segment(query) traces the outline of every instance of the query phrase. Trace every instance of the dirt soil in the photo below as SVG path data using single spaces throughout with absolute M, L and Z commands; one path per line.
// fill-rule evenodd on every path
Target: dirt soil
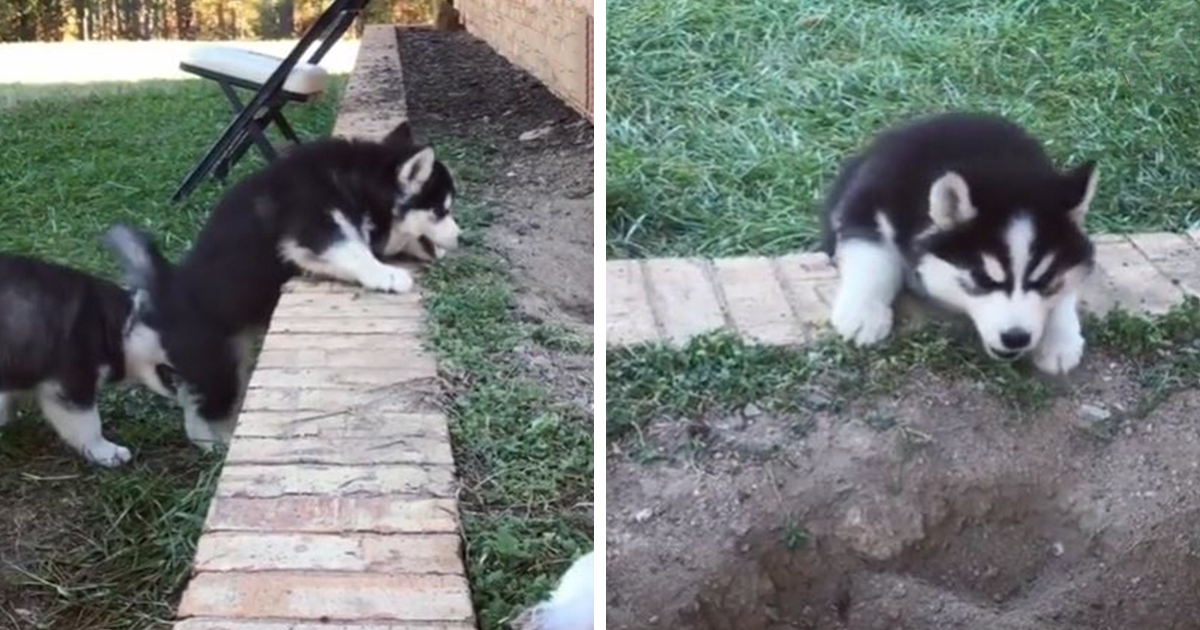
M 737 416 L 654 423 L 645 433 L 645 444 L 626 443 L 615 449 L 608 462 L 608 629 L 662 628 L 708 630 L 951 630 L 1115 630 L 1120 629 L 1197 630 L 1200 621 L 1200 390 L 1180 391 L 1144 418 L 1125 417 L 1139 395 L 1130 368 L 1118 358 L 1094 355 L 1047 412 L 1022 420 L 971 383 L 935 374 L 918 374 L 891 397 L 856 402 L 842 412 L 817 412 L 811 430 L 801 438 L 795 431 L 797 418 L 778 418 L 752 408 Z M 1088 428 L 1124 418 L 1115 437 L 1101 438 Z M 698 434 L 706 438 L 705 448 L 688 447 Z
M 593 125 L 551 93 L 533 77 L 508 62 L 480 40 L 465 32 L 443 32 L 417 28 L 400 28 L 398 38 L 409 116 L 418 139 L 452 140 L 476 150 L 482 163 L 483 181 L 461 186 L 460 201 L 485 204 L 492 216 L 483 245 L 506 260 L 514 280 L 522 318 L 533 323 L 544 323 L 571 330 L 583 339 L 592 339 L 594 299 Z M 531 345 L 521 348 L 522 363 L 540 381 L 548 385 L 559 400 L 570 403 L 591 418 L 593 353 L 570 352 Z

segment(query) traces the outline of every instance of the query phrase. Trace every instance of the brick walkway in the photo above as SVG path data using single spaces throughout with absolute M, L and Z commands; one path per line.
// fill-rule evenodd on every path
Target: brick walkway
M 446 418 L 437 408 L 437 364 L 422 346 L 424 331 L 421 296 L 369 293 L 345 284 L 298 279 L 287 286 L 266 337 L 198 548 L 193 577 L 182 598 L 176 630 L 467 630 L 475 628 L 470 594 L 461 559 L 455 476 Z M 403 118 L 403 100 L 395 97 L 400 78 L 393 27 L 368 27 L 335 131 L 344 136 L 380 137 Z M 386 99 L 372 92 L 390 88 Z
M 823 253 L 804 253 L 773 258 L 679 259 L 619 260 L 607 262 L 607 345 L 616 346 L 658 341 L 679 345 L 698 335 L 721 329 L 733 330 L 749 341 L 769 345 L 789 345 L 807 342 L 825 329 L 836 287 L 837 272 Z M 1159 314 L 1182 301 L 1186 293 L 1200 297 L 1200 229 L 1187 234 L 1159 233 L 1096 237 L 1098 266 L 1082 298 L 1084 309 L 1101 314 L 1119 306 L 1131 312 Z

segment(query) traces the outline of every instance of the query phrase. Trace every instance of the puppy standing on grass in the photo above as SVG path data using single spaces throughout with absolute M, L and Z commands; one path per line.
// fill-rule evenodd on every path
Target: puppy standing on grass
M 1037 368 L 1052 374 L 1064 374 L 1080 364 L 1084 346 L 1077 311 L 1078 294 L 1093 265 L 1093 246 L 1083 230 L 1084 218 L 1097 186 L 1097 171 L 1091 161 L 1060 174 L 1037 141 L 1015 125 L 992 115 L 946 114 L 918 120 L 881 134 L 866 151 L 847 162 L 832 189 L 825 212 L 825 251 L 835 257 L 841 278 L 831 320 L 841 337 L 866 347 L 887 338 L 893 326 L 893 302 L 903 285 L 971 318 L 988 355 L 1011 361 L 1030 353 Z
M 344 280 L 378 291 L 402 292 L 410 290 L 414 281 L 406 270 L 383 263 L 379 258 L 409 251 L 433 259 L 458 245 L 459 229 L 451 213 L 456 190 L 450 170 L 437 159 L 431 147 L 417 145 L 406 122 L 380 142 L 331 139 L 301 145 L 229 189 L 215 208 L 192 249 L 177 266 L 164 259 L 148 236 L 126 226 L 116 226 L 107 239 L 121 261 L 130 284 L 138 291 L 137 322 L 154 332 L 177 375 L 177 399 L 184 409 L 186 433 L 194 443 L 207 448 L 230 439 L 250 375 L 251 349 L 268 325 L 285 282 L 303 272 Z
M 10 419 L 14 397 L 28 393 L 36 397 L 43 415 L 61 439 L 92 463 L 112 467 L 128 462 L 132 456 L 129 450 L 104 438 L 96 400 L 99 388 L 108 383 L 141 382 L 162 395 L 171 396 L 171 384 L 161 377 L 171 371 L 152 331 L 133 322 L 134 303 L 129 293 L 115 284 L 66 267 L 23 257 L 0 254 L 0 427 Z

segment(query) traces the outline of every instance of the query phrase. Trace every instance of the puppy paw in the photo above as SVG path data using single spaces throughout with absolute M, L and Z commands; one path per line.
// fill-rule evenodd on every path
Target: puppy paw
M 1072 335 L 1060 335 L 1044 339 L 1042 343 L 1034 352 L 1033 360 L 1037 368 L 1043 372 L 1054 375 L 1061 375 L 1067 373 L 1079 365 L 1082 358 L 1085 343 L 1082 335 L 1074 334 Z
M 880 342 L 889 335 L 893 324 L 893 310 L 891 305 L 877 303 L 859 303 L 851 305 L 840 304 L 834 307 L 831 319 L 834 328 L 842 338 L 859 346 L 868 346 Z
M 378 272 L 373 274 L 362 282 L 365 288 L 376 291 L 398 293 L 403 293 L 411 290 L 413 286 L 413 280 L 408 271 L 398 267 L 382 265 Z
M 88 461 L 98 465 L 111 468 L 125 464 L 132 459 L 132 454 L 127 448 L 107 441 L 101 440 L 85 446 L 82 453 Z

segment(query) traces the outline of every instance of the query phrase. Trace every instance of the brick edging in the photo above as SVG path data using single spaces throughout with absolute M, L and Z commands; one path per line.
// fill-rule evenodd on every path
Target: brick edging
M 748 341 L 768 345 L 800 345 L 823 333 L 836 289 L 837 270 L 823 253 L 803 253 L 777 257 L 744 257 L 719 259 L 673 258 L 607 261 L 606 266 L 607 346 L 621 346 L 660 341 L 680 346 L 696 336 L 722 329 L 731 330 Z M 1200 296 L 1200 229 L 1183 234 L 1166 232 L 1096 236 L 1097 266 L 1081 299 L 1083 308 L 1100 315 L 1118 307 L 1136 313 L 1161 314 L 1182 301 L 1185 295 Z
M 273 316 L 199 542 L 192 577 L 179 604 L 177 630 L 470 630 L 476 625 L 462 557 L 455 471 L 446 416 L 432 399 L 437 393 L 437 364 L 423 346 L 426 330 L 421 296 L 371 293 L 346 284 L 302 279 L 289 282 Z M 401 78 L 394 26 L 371 26 L 365 32 L 356 69 L 347 88 L 335 127 L 336 135 L 379 139 L 405 118 L 404 101 L 394 97 Z

